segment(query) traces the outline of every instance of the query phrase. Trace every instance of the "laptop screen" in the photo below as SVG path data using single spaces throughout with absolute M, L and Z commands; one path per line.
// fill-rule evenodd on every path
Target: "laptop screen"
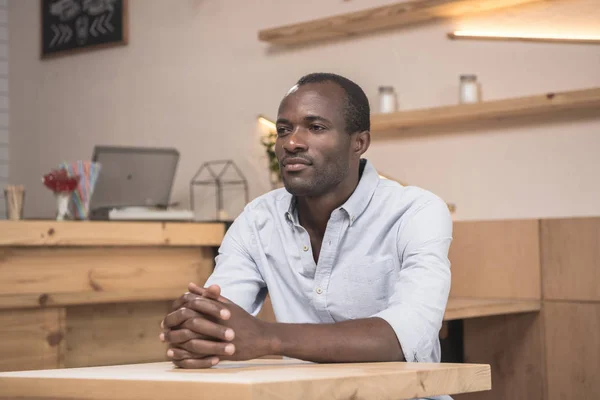
M 101 163 L 101 170 L 90 203 L 90 210 L 126 207 L 164 207 L 168 205 L 179 158 L 179 152 L 171 148 L 151 148 L 135 147 L 95 146 L 92 161 Z

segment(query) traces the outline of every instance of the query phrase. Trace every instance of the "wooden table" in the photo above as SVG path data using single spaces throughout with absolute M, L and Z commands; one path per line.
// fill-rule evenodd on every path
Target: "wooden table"
M 225 362 L 212 369 L 204 370 L 185 370 L 173 368 L 172 364 L 167 362 L 130 365 L 0 373 L 0 399 L 19 399 L 28 400 L 41 398 L 91 400 L 157 400 L 180 399 L 240 400 L 335 400 L 339 399 L 388 400 L 409 399 L 444 394 L 455 394 L 491 390 L 490 365 L 476 364 L 381 363 L 349 364 L 314 364 L 296 360 L 262 360 L 243 362 Z

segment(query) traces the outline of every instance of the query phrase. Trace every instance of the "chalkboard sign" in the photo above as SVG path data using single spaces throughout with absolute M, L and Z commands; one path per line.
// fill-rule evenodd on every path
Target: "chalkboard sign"
M 127 0 L 41 0 L 42 34 L 42 58 L 102 47 L 118 45 L 123 45 L 127 43 Z

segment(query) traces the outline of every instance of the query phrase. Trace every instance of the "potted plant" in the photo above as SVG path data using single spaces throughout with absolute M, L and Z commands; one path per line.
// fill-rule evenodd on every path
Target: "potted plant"
M 269 133 L 265 135 L 261 138 L 261 143 L 265 149 L 268 159 L 268 164 L 270 175 L 270 181 L 273 188 L 278 188 L 283 187 L 282 179 L 278 161 L 275 152 L 275 143 L 277 136 L 276 132 L 270 130 Z

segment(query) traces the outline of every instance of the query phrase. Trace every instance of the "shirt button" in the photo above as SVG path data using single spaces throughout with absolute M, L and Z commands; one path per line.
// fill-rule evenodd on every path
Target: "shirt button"
M 303 248 L 303 251 L 306 251 L 304 252 L 308 251 L 309 247 L 308 249 L 308 246 L 305 245 Z
M 317 288 L 316 291 L 317 294 L 322 294 L 323 292 L 324 291 L 320 288 Z

